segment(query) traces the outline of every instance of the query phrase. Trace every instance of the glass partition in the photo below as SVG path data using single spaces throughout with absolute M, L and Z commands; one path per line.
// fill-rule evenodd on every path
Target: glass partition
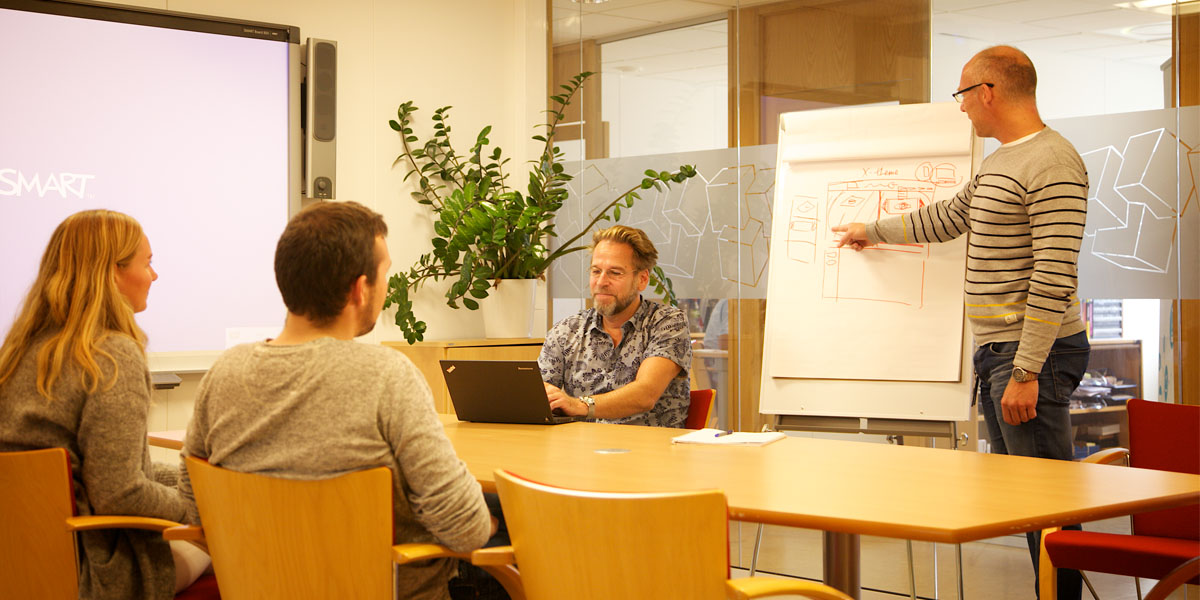
M 1196 50 L 1198 3 L 1056 3 L 932 0 L 822 2 L 795 0 L 780 2 L 610 0 L 596 3 L 552 0 L 551 87 L 582 71 L 594 71 L 559 140 L 573 162 L 572 200 L 560 219 L 559 233 L 572 232 L 606 202 L 638 183 L 644 170 L 673 170 L 682 164 L 697 164 L 698 176 L 665 192 L 649 191 L 619 222 L 647 230 L 659 248 L 662 264 L 690 318 L 694 342 L 693 385 L 717 388 L 721 426 L 757 430 L 766 278 L 777 149 L 774 144 L 779 113 L 836 106 L 950 101 L 963 64 L 977 51 L 996 44 L 1013 44 L 1029 53 L 1039 71 L 1039 106 L 1044 119 L 1074 143 L 1087 162 L 1091 181 L 1087 233 L 1080 259 L 1080 297 L 1091 303 L 1093 333 L 1105 336 L 1104 309 L 1122 314 L 1114 342 L 1138 342 L 1136 362 L 1126 350 L 1101 350 L 1096 355 L 1120 355 L 1121 373 L 1101 366 L 1117 386 L 1137 382 L 1137 395 L 1179 402 L 1189 385 L 1181 339 L 1200 293 L 1197 179 L 1200 169 Z M 587 304 L 586 258 L 580 253 L 554 267 L 550 291 L 554 321 Z

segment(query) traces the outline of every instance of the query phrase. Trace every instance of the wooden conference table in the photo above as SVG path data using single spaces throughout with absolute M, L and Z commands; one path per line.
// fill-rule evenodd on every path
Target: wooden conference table
M 949 450 L 793 437 L 762 447 L 674 445 L 669 442 L 680 430 L 587 423 L 552 426 L 465 423 L 443 414 L 445 429 L 457 452 L 486 491 L 494 491 L 494 470 L 503 468 L 533 480 L 557 486 L 598 491 L 637 492 L 721 489 L 727 495 L 730 519 L 829 531 L 851 551 L 826 551 L 826 580 L 858 598 L 858 534 L 956 544 L 1053 526 L 1095 520 L 1200 502 L 1200 476 L 1195 475 Z M 179 448 L 182 430 L 150 435 L 152 444 Z

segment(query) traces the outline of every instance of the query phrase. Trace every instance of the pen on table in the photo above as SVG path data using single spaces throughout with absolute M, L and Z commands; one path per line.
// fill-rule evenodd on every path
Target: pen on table
M 732 432 L 733 431 L 723 430 L 721 431 L 715 432 L 714 437 L 719 437 L 731 434 Z

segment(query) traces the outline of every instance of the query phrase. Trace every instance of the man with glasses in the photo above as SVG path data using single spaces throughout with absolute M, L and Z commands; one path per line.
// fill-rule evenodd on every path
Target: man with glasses
M 994 452 L 1064 460 L 1074 458 L 1069 413 L 1069 399 L 1085 371 L 1090 350 L 1077 300 L 1077 260 L 1086 218 L 1088 181 L 1083 161 L 1071 143 L 1041 121 L 1036 105 L 1036 71 L 1028 56 L 1013 47 L 997 46 L 979 52 L 964 66 L 955 97 L 979 136 L 996 138 L 1003 145 L 984 160 L 977 174 L 957 195 L 908 214 L 866 224 L 854 223 L 832 227 L 842 236 L 837 244 L 859 250 L 877 243 L 947 242 L 969 232 L 965 292 L 966 309 L 978 347 L 974 360 L 980 403 Z M 1081 580 L 1078 571 L 1059 570 L 1059 598 L 1080 598 Z M 1036 574 L 1040 533 L 1026 534 Z
M 594 307 L 558 321 L 547 335 L 538 360 L 550 405 L 556 411 L 611 423 L 683 428 L 690 404 L 689 369 L 691 358 L 690 337 L 686 317 L 680 309 L 641 298 L 659 254 L 643 230 L 617 225 L 594 233 L 589 282 Z

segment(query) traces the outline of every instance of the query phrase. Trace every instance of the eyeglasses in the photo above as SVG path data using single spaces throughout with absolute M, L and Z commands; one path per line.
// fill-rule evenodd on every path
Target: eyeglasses
M 969 86 L 953 93 L 952 96 L 956 102 L 961 103 L 963 102 L 963 95 L 967 92 L 981 86 L 988 86 L 989 88 L 994 87 L 994 83 L 988 83 L 984 82 Z

